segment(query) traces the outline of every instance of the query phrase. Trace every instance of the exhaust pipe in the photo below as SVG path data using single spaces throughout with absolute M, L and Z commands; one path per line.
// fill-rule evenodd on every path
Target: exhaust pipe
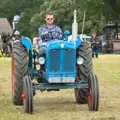
M 74 22 L 72 24 L 72 40 L 75 42 L 77 40 L 78 30 L 78 25 L 77 21 L 76 10 L 74 10 Z

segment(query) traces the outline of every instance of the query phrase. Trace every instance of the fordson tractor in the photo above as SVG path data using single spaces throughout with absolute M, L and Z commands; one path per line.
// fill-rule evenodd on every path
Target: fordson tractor
M 39 51 L 33 51 L 32 48 L 32 44 L 30 39 L 26 37 L 22 37 L 18 39 L 13 42 L 12 63 L 12 100 L 14 105 L 23 105 L 24 107 L 24 112 L 27 113 L 32 114 L 33 112 L 33 107 L 34 97 L 36 94 L 35 90 L 46 91 L 58 91 L 61 89 L 65 89 L 69 88 L 74 89 L 75 98 L 77 103 L 80 104 L 88 104 L 88 107 L 90 111 L 98 111 L 99 103 L 99 88 L 97 76 L 93 73 L 92 62 L 92 51 L 89 45 L 86 41 L 82 41 L 78 35 L 77 37 L 77 27 L 78 25 L 76 21 L 76 11 L 74 11 L 74 22 L 72 25 L 72 38 L 70 41 L 68 38 L 69 34 L 69 30 L 64 32 L 65 38 L 61 40 L 56 39 L 42 42 L 39 47 Z

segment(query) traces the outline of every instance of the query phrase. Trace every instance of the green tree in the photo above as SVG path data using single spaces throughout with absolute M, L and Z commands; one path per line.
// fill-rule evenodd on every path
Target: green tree
M 13 17 L 15 14 L 19 14 L 22 12 L 24 12 L 24 17 L 21 19 L 20 24 L 20 31 L 22 35 L 29 36 L 29 37 L 34 36 L 38 34 L 38 30 L 39 26 L 45 23 L 44 20 L 46 13 L 50 11 L 55 15 L 55 23 L 60 26 L 63 30 L 68 29 L 71 31 L 71 28 L 73 20 L 73 12 L 75 8 L 77 11 L 77 21 L 79 25 L 79 33 L 81 33 L 82 28 L 84 11 L 86 11 L 86 15 L 85 24 L 84 33 L 89 34 L 90 34 L 93 32 L 95 32 L 99 34 L 101 33 L 103 27 L 107 21 L 111 20 L 115 21 L 120 19 L 120 15 L 119 13 L 120 7 L 119 0 L 58 0 L 60 1 L 56 0 L 1 0 L 0 9 L 0 16 L 8 18 L 9 22 L 12 23 Z

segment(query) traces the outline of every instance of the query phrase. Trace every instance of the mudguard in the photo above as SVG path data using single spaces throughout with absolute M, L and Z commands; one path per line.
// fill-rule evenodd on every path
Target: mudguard
M 76 49 L 81 45 L 82 41 L 79 36 L 77 36 L 76 45 Z
M 32 51 L 32 45 L 31 40 L 27 37 L 22 37 L 22 40 L 21 41 L 24 46 L 30 51 Z

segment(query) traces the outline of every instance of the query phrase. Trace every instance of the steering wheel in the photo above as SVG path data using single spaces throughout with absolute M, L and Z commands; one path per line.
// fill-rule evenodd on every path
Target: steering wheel
M 45 41 L 57 39 L 60 40 L 64 39 L 64 35 L 63 32 L 57 31 L 49 31 L 47 32 L 41 36 L 42 40 Z

